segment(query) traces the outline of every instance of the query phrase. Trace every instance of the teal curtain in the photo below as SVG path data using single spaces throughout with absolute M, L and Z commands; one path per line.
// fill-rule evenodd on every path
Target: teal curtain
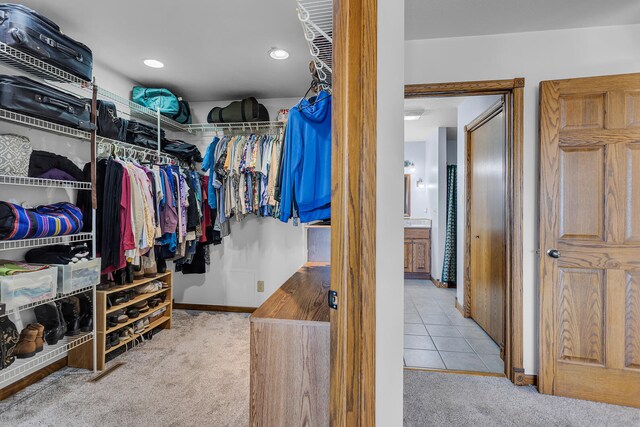
M 449 165 L 447 168 L 447 211 L 446 228 L 445 247 L 442 280 L 443 283 L 456 284 L 457 246 L 456 222 L 457 214 L 457 176 L 456 165 Z

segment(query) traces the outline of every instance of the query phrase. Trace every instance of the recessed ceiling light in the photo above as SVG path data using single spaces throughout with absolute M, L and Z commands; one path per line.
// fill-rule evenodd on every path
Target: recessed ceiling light
M 271 58 L 277 60 L 283 60 L 288 58 L 290 54 L 286 51 L 282 49 L 277 48 L 273 48 L 268 52 Z
M 164 66 L 165 65 L 161 62 L 157 60 L 153 59 L 146 59 L 145 61 L 144 59 L 144 64 L 149 67 L 154 68 L 163 68 Z

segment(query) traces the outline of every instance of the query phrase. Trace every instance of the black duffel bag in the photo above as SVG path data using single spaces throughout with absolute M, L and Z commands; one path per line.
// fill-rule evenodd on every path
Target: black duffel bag
M 162 139 L 162 151 L 172 155 L 180 160 L 182 160 L 190 163 L 195 162 L 202 162 L 203 159 L 199 150 L 195 145 L 187 143 L 183 141 L 179 140 L 172 140 Z
M 210 123 L 227 123 L 244 122 L 269 121 L 269 115 L 266 107 L 258 102 L 256 98 L 252 97 L 243 99 L 242 101 L 235 101 L 223 108 L 219 107 L 214 107 L 209 113 L 206 120 Z
M 15 49 L 22 51 L 84 80 L 92 81 L 92 52 L 87 46 L 70 38 L 62 32 L 57 24 L 27 7 L 18 4 L 0 3 L 0 41 Z
M 157 140 L 158 136 L 157 128 L 139 122 L 135 120 L 129 120 L 127 125 L 126 142 L 132 144 L 145 148 L 156 149 L 158 148 Z M 164 130 L 161 130 L 161 138 L 164 139 Z
M 175 115 L 171 117 L 175 121 L 182 124 L 191 124 L 192 122 L 191 111 L 188 102 L 183 100 L 179 100 L 179 112 Z
M 88 131 L 96 127 L 90 121 L 90 103 L 86 100 L 22 76 L 0 75 L 0 107 L 15 112 L 83 130 Z
M 97 100 L 97 131 L 98 135 L 114 140 L 118 140 L 122 132 L 123 123 L 122 119 L 118 117 L 115 103 L 103 100 Z

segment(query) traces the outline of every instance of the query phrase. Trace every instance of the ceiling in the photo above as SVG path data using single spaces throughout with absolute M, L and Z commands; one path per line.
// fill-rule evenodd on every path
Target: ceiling
M 423 141 L 429 133 L 431 129 L 439 127 L 457 128 L 457 107 L 467 98 L 463 97 L 448 97 L 444 98 L 425 98 L 405 99 L 404 111 L 421 110 L 426 111 L 419 120 L 407 121 L 404 122 L 405 134 L 405 141 Z M 454 139 L 453 131 L 448 131 L 448 139 Z
M 20 0 L 22 4 L 35 10 L 57 23 L 66 34 L 86 44 L 92 49 L 95 61 L 147 86 L 164 86 L 190 101 L 228 100 L 249 96 L 261 98 L 301 97 L 310 83 L 308 68 L 310 54 L 297 16 L 295 0 L 267 0 L 199 1 L 179 2 L 164 0 L 120 0 L 98 1 L 74 0 Z M 269 58 L 268 51 L 273 47 L 285 48 L 290 54 L 289 60 L 277 61 Z M 143 60 L 151 58 L 165 63 L 164 69 L 153 69 L 143 65 Z
M 640 23 L 640 1 L 636 0 L 405 0 L 405 40 L 484 35 L 601 26 L 635 24 Z
M 120 0 L 98 1 L 74 0 L 20 0 L 24 4 L 57 22 L 68 35 L 85 43 L 93 50 L 95 62 L 144 85 L 167 87 L 190 101 L 229 100 L 251 95 L 263 98 L 301 97 L 310 83 L 307 66 L 310 56 L 296 12 L 295 0 L 253 0 L 176 2 L 168 0 Z M 406 27 L 405 39 L 415 39 L 477 35 L 607 25 L 640 23 L 640 0 L 405 0 Z M 271 47 L 284 48 L 290 52 L 290 58 L 283 61 L 274 61 L 266 54 Z M 149 57 L 166 63 L 163 69 L 150 69 L 141 62 Z

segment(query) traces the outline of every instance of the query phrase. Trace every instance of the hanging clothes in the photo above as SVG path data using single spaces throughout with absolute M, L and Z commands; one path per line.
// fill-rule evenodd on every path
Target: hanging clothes
M 286 222 L 295 215 L 296 209 L 301 222 L 330 219 L 331 183 L 331 95 L 322 90 L 318 95 L 310 100 L 302 99 L 297 105 L 290 109 L 285 140 L 285 150 L 282 167 L 280 220 Z

